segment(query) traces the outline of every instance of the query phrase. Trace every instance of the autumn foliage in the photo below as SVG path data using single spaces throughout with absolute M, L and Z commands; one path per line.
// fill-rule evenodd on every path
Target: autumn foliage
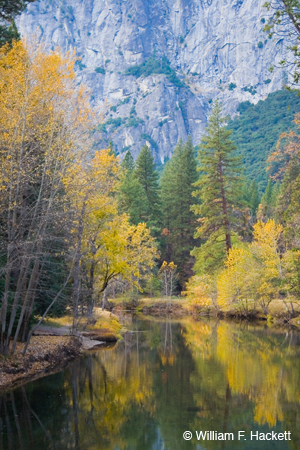
M 12 48 L 4 47 L 0 49 L 0 182 L 1 200 L 0 204 L 1 242 L 0 252 L 1 266 L 0 290 L 1 294 L 0 322 L 1 326 L 1 352 L 7 353 L 10 349 L 14 350 L 18 339 L 29 342 L 31 336 L 30 327 L 33 315 L 38 312 L 42 317 L 59 304 L 62 309 L 70 302 L 76 316 L 80 305 L 82 311 L 91 310 L 111 281 L 118 277 L 120 282 L 127 280 L 132 283 L 147 274 L 157 253 L 154 241 L 145 225 L 130 226 L 126 214 L 118 215 L 115 193 L 118 185 L 119 161 L 109 150 L 98 151 L 91 157 L 92 131 L 97 119 L 101 121 L 101 116 L 90 109 L 86 87 L 77 85 L 74 70 L 75 56 L 68 54 L 63 58 L 59 50 L 47 52 L 40 46 L 31 46 L 25 42 L 14 42 Z

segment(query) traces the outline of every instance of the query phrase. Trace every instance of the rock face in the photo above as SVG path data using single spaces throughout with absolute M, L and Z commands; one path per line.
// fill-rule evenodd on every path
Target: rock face
M 124 155 L 129 148 L 135 158 L 142 145 L 148 142 L 158 163 L 163 163 L 166 157 L 170 157 L 173 149 L 180 137 L 185 140 L 190 133 L 194 144 L 198 143 L 205 127 L 212 102 L 217 96 L 223 103 L 225 113 L 233 115 L 239 102 L 247 100 L 255 102 L 266 97 L 268 93 L 281 88 L 286 76 L 282 70 L 276 70 L 271 75 L 267 68 L 283 58 L 284 51 L 283 42 L 270 40 L 262 30 L 267 13 L 262 6 L 265 0 L 41 0 L 30 4 L 16 23 L 22 35 L 34 34 L 52 50 L 59 45 L 64 52 L 75 49 L 82 59 L 76 66 L 79 80 L 86 84 L 92 91 L 92 105 L 103 105 L 104 121 L 99 118 L 99 146 L 103 147 L 111 140 L 118 153 Z M 153 59 L 160 61 L 165 54 L 171 68 L 176 71 L 175 79 L 162 73 L 138 76 L 124 74 L 132 66 L 141 64 L 154 54 Z

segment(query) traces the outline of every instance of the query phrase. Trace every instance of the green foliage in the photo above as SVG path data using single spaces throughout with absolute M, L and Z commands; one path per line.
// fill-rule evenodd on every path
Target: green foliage
M 269 79 L 264 80 L 264 83 L 267 84 L 271 83 L 271 79 L 267 78 Z
M 143 122 L 142 120 L 134 117 L 130 117 L 127 122 L 125 126 L 129 128 L 130 127 L 136 127 L 140 124 L 139 123 Z
M 300 65 L 299 38 L 300 40 L 300 4 L 299 0 L 286 0 L 282 1 L 274 0 L 266 1 L 263 6 L 271 13 L 263 29 L 269 36 L 271 39 L 274 35 L 281 40 L 284 39 L 285 45 L 287 50 L 286 54 L 290 53 L 294 56 L 289 59 L 284 59 L 278 64 L 282 68 L 292 65 L 295 70 L 291 70 L 295 86 L 299 83 L 300 75 L 299 69 Z
M 157 144 L 151 137 L 151 136 L 145 133 L 141 133 L 141 139 L 147 140 L 151 145 L 153 148 L 157 150 L 158 149 L 158 145 Z
M 116 112 L 117 108 L 117 106 L 111 106 L 110 109 L 111 111 Z
M 229 88 L 228 88 L 230 91 L 235 89 L 236 88 L 236 84 L 232 82 L 229 84 Z
M 267 184 L 266 161 L 270 153 L 275 149 L 276 143 L 281 133 L 295 128 L 293 121 L 295 113 L 299 111 L 300 107 L 300 97 L 297 96 L 295 91 L 282 90 L 269 94 L 266 100 L 259 101 L 255 106 L 248 101 L 241 103 L 238 108 L 239 115 L 228 122 L 227 128 L 233 130 L 231 137 L 238 148 L 236 153 L 242 157 L 245 167 L 245 175 L 251 180 L 257 180 L 260 192 L 264 190 Z
M 205 239 L 209 239 L 213 233 L 217 237 L 224 236 L 223 244 L 228 252 L 231 247 L 231 235 L 233 230 L 238 228 L 241 222 L 240 203 L 240 193 L 242 185 L 241 174 L 241 157 L 233 155 L 236 147 L 230 139 L 232 132 L 224 127 L 226 119 L 221 117 L 221 108 L 217 100 L 212 111 L 207 129 L 207 134 L 202 138 L 198 153 L 199 169 L 200 175 L 199 180 L 195 183 L 196 189 L 194 195 L 200 199 L 200 204 L 193 207 L 194 212 L 200 216 L 199 225 L 196 236 Z
M 118 198 L 119 212 L 128 214 L 132 225 L 135 225 L 146 220 L 146 210 L 147 198 L 144 190 L 138 179 L 134 175 L 135 163 L 129 150 L 127 152 L 121 164 L 122 170 L 122 176 L 119 188 Z
M 257 91 L 255 89 L 253 86 L 247 87 L 247 86 L 242 89 L 246 92 L 248 92 L 252 95 L 255 95 Z
M 168 122 L 168 119 L 164 119 L 164 120 L 159 122 L 159 126 L 161 127 L 166 123 Z
M 100 67 L 96 67 L 98 68 L 95 68 L 95 72 L 97 73 L 104 74 L 106 73 L 104 68 Z
M 263 46 L 263 45 L 262 41 L 259 41 L 258 44 L 258 48 L 262 48 Z
M 0 46 L 2 46 L 6 44 L 7 43 L 11 45 L 13 40 L 19 40 L 20 36 L 17 29 L 14 21 L 12 20 L 10 25 L 8 26 L 0 25 Z
M 175 70 L 171 68 L 170 63 L 164 54 L 163 59 L 158 59 L 153 55 L 146 60 L 141 64 L 129 67 L 125 72 L 125 75 L 132 75 L 136 77 L 140 77 L 142 76 L 146 77 L 155 74 L 164 74 L 170 82 L 172 82 L 175 86 L 180 87 L 184 87 L 184 85 L 177 76 Z
M 86 65 L 84 63 L 83 64 L 81 60 L 77 60 L 75 64 L 76 65 L 78 66 L 80 70 L 84 70 L 82 69 L 86 68 Z
M 13 40 L 17 40 L 21 38 L 16 27 L 14 20 L 15 17 L 23 12 L 28 4 L 36 0 L 0 0 L 0 18 L 3 23 L 0 26 L 0 47 L 7 43 L 11 44 Z
M 118 106 L 129 103 L 130 99 L 130 97 L 125 97 L 124 99 L 119 102 Z
M 163 218 L 163 225 L 164 247 L 162 259 L 168 261 L 172 261 L 178 266 L 179 279 L 182 290 L 186 282 L 191 273 L 193 258 L 189 255 L 196 243 L 194 236 L 197 221 L 195 216 L 191 210 L 191 207 L 195 202 L 192 194 L 194 190 L 194 184 L 198 178 L 195 156 L 195 152 L 192 143 L 190 136 L 184 145 L 180 140 L 175 148 L 171 159 L 166 164 L 160 181 L 161 187 L 161 191 Z
M 158 174 L 155 169 L 154 159 L 148 146 L 144 144 L 136 160 L 136 167 L 134 172 L 134 176 L 139 182 L 143 189 L 146 196 L 145 207 L 145 221 L 148 227 L 150 227 L 154 235 L 158 235 L 160 230 L 161 216 L 161 205 L 159 193 Z

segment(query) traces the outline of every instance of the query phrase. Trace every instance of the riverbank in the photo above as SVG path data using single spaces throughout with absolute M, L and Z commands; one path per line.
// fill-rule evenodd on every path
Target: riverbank
M 197 320 L 203 317 L 217 317 L 232 320 L 261 321 L 280 325 L 285 324 L 289 324 L 300 328 L 300 302 L 293 302 L 293 313 L 287 311 L 286 306 L 282 300 L 275 300 L 270 303 L 267 315 L 263 311 L 259 304 L 254 311 L 248 313 L 242 310 L 238 310 L 218 311 L 211 307 L 194 307 L 187 303 L 184 298 L 173 298 L 167 301 L 163 298 L 144 298 L 132 300 L 120 299 L 110 300 L 111 309 L 113 313 L 120 317 L 125 313 L 134 313 L 146 316 L 158 317 L 168 315 L 175 319 L 190 316 Z
M 32 337 L 25 356 L 21 356 L 24 348 L 24 343 L 18 342 L 14 355 L 0 356 L 0 392 L 14 388 L 27 382 L 56 372 L 62 370 L 71 362 L 84 353 L 96 347 L 103 346 L 116 341 L 121 337 L 121 328 L 117 316 L 107 311 L 103 311 L 96 309 L 93 318 L 89 319 L 82 319 L 78 321 L 76 332 L 71 336 L 72 319 L 69 315 L 59 319 L 50 319 L 38 328 Z
M 60 336 L 41 335 L 37 336 L 33 336 L 25 356 L 21 356 L 24 347 L 24 343 L 18 343 L 14 355 L 0 356 L 0 392 L 13 388 L 27 382 L 41 377 L 62 369 L 71 361 L 80 356 L 81 352 L 82 343 L 78 337 L 71 336 Z

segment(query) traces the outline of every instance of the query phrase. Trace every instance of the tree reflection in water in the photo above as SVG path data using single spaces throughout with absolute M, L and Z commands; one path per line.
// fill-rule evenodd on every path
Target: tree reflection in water
M 153 450 L 157 449 L 180 450 L 201 448 L 195 439 L 189 442 L 183 440 L 182 433 L 187 430 L 209 430 L 234 433 L 237 438 L 237 430 L 261 430 L 292 431 L 292 441 L 263 442 L 262 449 L 300 449 L 300 418 L 299 411 L 300 387 L 300 365 L 299 336 L 291 330 L 282 331 L 244 324 L 231 324 L 224 322 L 196 322 L 188 320 L 177 323 L 167 317 L 165 321 L 137 321 L 132 323 L 132 328 L 115 347 L 94 352 L 78 361 L 65 371 L 36 381 L 0 397 L 0 450 L 46 450 L 51 449 L 102 450 Z M 205 441 L 205 449 L 255 449 L 254 442 L 235 442 L 221 441 Z

